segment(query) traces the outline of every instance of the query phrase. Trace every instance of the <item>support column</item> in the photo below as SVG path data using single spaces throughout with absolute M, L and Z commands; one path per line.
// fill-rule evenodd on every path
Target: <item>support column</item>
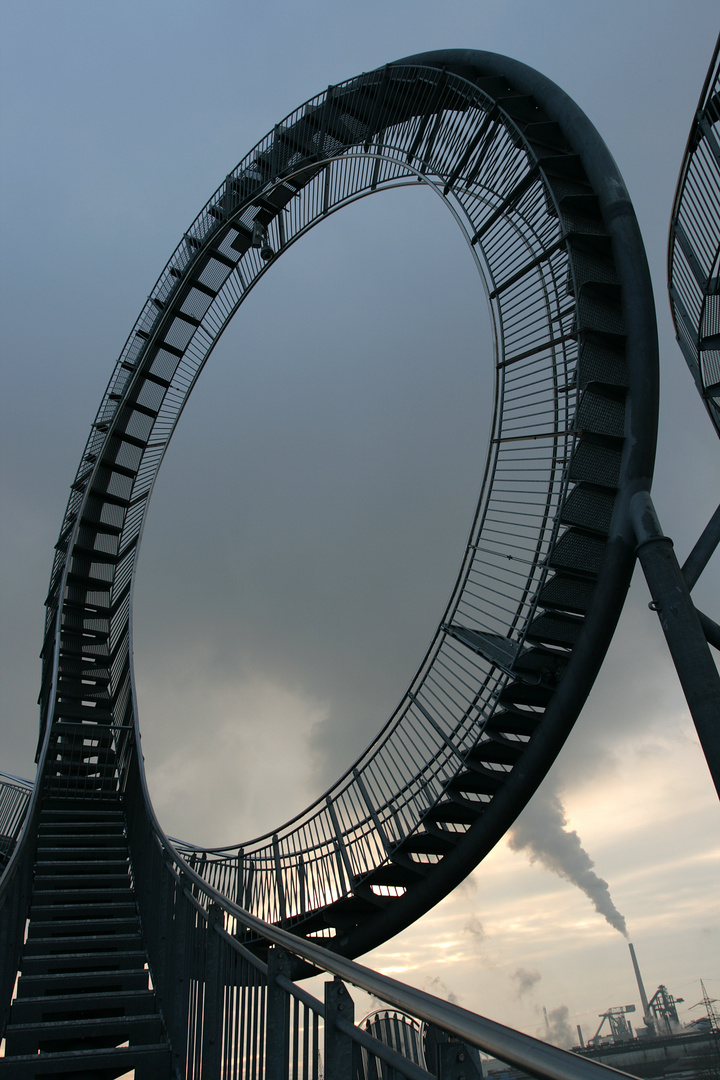
M 353 1080 L 354 1074 L 353 1070 L 354 1046 L 352 1038 L 336 1029 L 334 1021 L 338 1018 L 354 1024 L 354 1003 L 347 989 L 341 979 L 335 977 L 334 981 L 325 983 L 324 1064 L 324 1075 L 333 1080 Z
M 284 975 L 290 979 L 290 960 L 288 954 L 276 945 L 268 949 L 266 1042 L 265 1053 L 265 1080 L 287 1080 L 289 1073 L 289 1028 L 290 1002 L 288 992 L 276 983 L 276 975 Z
M 210 904 L 206 932 L 205 974 L 204 987 L 202 1051 L 202 1076 L 208 1080 L 219 1080 L 222 1064 L 223 995 L 223 987 L 221 979 L 220 937 L 215 928 L 223 923 L 223 911 L 217 904 Z
M 672 541 L 663 535 L 649 492 L 638 492 L 630 502 L 630 515 L 638 543 L 636 551 L 647 581 L 653 601 L 651 606 L 657 613 L 701 743 L 716 790 L 720 797 L 720 678 L 684 576 L 675 554 Z

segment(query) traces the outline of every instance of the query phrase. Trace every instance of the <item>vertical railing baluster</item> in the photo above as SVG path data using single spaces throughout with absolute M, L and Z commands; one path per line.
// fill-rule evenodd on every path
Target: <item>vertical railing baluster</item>
M 286 906 L 285 891 L 282 874 L 281 861 L 277 832 L 272 838 L 273 853 L 277 891 L 279 910 L 280 922 L 284 927 L 286 920 Z

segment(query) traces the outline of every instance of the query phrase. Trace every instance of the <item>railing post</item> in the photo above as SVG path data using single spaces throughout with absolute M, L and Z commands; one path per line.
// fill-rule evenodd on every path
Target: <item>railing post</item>
M 288 954 L 282 949 L 273 945 L 268 951 L 266 1019 L 265 1080 L 286 1080 L 289 1075 L 289 1017 L 290 1013 L 288 992 L 276 982 L 276 975 L 290 976 L 290 962 Z
M 324 1063 L 324 1075 L 330 1080 L 353 1080 L 355 1074 L 353 1069 L 355 1045 L 349 1036 L 337 1030 L 335 1020 L 339 1018 L 350 1023 L 354 1023 L 354 1003 L 342 980 L 336 976 L 333 981 L 325 983 Z
M 427 1067 L 440 1080 L 482 1080 L 483 1074 L 478 1053 L 455 1036 L 451 1036 L 434 1025 L 430 1025 L 426 1041 Z
M 223 910 L 214 903 L 209 906 L 209 912 L 206 930 L 206 939 L 204 985 L 202 1053 L 202 1075 L 205 1080 L 219 1080 L 221 1071 L 223 1016 L 223 987 L 221 981 L 220 947 L 221 939 L 215 928 L 223 923 Z
M 439 1063 L 438 1080 L 482 1080 L 482 1074 L 471 1059 L 469 1050 L 464 1043 L 456 1041 L 449 1041 L 438 1046 L 439 1056 Z
M 187 1064 L 187 1044 L 189 987 L 190 983 L 188 939 L 189 931 L 188 920 L 190 916 L 189 905 L 183 893 L 183 886 L 172 877 L 167 867 L 163 863 L 162 870 L 164 879 L 167 883 L 164 918 L 166 927 L 164 976 L 161 986 L 168 1021 L 173 1063 L 180 1076 L 185 1076 Z

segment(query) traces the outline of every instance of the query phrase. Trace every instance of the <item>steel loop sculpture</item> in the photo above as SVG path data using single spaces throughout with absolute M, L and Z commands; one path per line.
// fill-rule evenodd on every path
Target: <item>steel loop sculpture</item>
M 607 149 L 581 110 L 551 82 L 515 60 L 483 52 L 449 51 L 413 56 L 329 88 L 285 117 L 228 175 L 181 239 L 134 326 L 110 379 L 72 486 L 52 569 L 44 639 L 38 777 L 25 831 L 4 878 L 3 932 L 12 956 L 20 958 L 24 920 L 37 901 L 26 862 L 44 858 L 42 823 L 118 821 L 129 846 L 130 887 L 143 919 L 143 942 L 178 1070 L 191 1050 L 187 1002 L 173 986 L 172 934 L 192 925 L 214 942 L 217 927 L 256 956 L 264 941 L 288 942 L 281 930 L 263 930 L 260 919 L 350 957 L 371 948 L 413 921 L 454 887 L 496 843 L 532 794 L 562 746 L 585 700 L 611 639 L 634 566 L 635 537 L 628 509 L 631 498 L 649 490 L 653 467 L 657 403 L 657 348 L 654 307 L 642 242 L 625 186 Z M 492 320 L 495 393 L 492 427 L 477 512 L 450 602 L 406 692 L 371 746 L 315 804 L 266 836 L 221 851 L 169 843 L 155 819 L 145 784 L 132 665 L 131 602 L 139 546 L 153 484 L 182 410 L 211 351 L 255 283 L 307 231 L 356 199 L 407 185 L 423 185 L 443 201 L 474 255 Z M 296 956 L 316 962 L 317 950 L 298 941 Z M 208 989 L 210 967 L 187 982 Z M 222 985 L 241 986 L 237 972 Z
M 179 415 L 211 350 L 252 286 L 289 245 L 332 212 L 364 195 L 399 185 L 425 183 L 444 199 L 475 253 L 490 303 L 494 333 L 495 407 L 483 488 L 458 583 L 431 646 L 398 709 L 366 753 L 317 804 L 271 835 L 206 861 L 207 878 L 262 918 L 325 937 L 349 954 L 367 948 L 410 921 L 457 883 L 502 834 L 541 779 L 582 705 L 621 607 L 633 558 L 613 524 L 613 509 L 629 488 L 648 483 L 652 469 L 655 380 L 652 299 L 633 212 L 599 140 L 582 157 L 571 141 L 580 110 L 563 125 L 553 112 L 562 95 L 525 70 L 483 55 L 448 54 L 415 57 L 334 87 L 289 114 L 228 176 L 181 239 L 128 339 L 99 409 L 72 490 L 59 540 L 47 608 L 41 734 L 49 734 L 43 783 L 55 795 L 111 790 L 137 721 L 131 661 L 130 617 L 133 575 L 150 492 Z
M 613 629 L 632 568 L 632 551 L 612 514 L 629 489 L 648 484 L 652 467 L 655 397 L 654 313 L 642 248 L 627 195 L 600 140 L 557 90 L 522 67 L 479 54 L 448 53 L 409 59 L 332 88 L 285 117 L 233 170 L 187 230 L 152 292 L 116 365 L 81 461 L 64 519 L 49 591 L 40 736 L 49 735 L 43 783 L 54 796 L 115 789 L 118 766 L 134 737 L 137 714 L 131 669 L 130 606 L 139 541 L 155 477 L 185 401 L 213 347 L 255 282 L 305 232 L 354 199 L 400 185 L 424 183 L 444 199 L 476 256 L 491 308 L 495 342 L 496 397 L 490 445 L 476 518 L 455 589 L 430 648 L 392 718 L 360 760 L 309 810 L 271 835 L 205 859 L 207 880 L 262 918 L 327 938 L 346 953 L 362 952 L 416 917 L 454 886 L 500 837 L 544 775 L 582 705 Z M 572 142 L 583 132 L 583 154 Z

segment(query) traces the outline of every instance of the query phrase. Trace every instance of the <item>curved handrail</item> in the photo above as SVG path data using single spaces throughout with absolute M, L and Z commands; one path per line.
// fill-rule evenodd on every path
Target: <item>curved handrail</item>
M 4 868 L 8 861 L 22 828 L 33 791 L 33 784 L 29 781 L 5 773 L 0 771 L 0 867 Z
M 681 167 L 671 215 L 667 255 L 669 300 L 678 343 L 714 426 L 720 436 L 720 336 L 718 332 L 718 306 L 720 302 L 720 217 L 716 196 L 720 188 L 720 36 L 717 41 L 696 110 Z

